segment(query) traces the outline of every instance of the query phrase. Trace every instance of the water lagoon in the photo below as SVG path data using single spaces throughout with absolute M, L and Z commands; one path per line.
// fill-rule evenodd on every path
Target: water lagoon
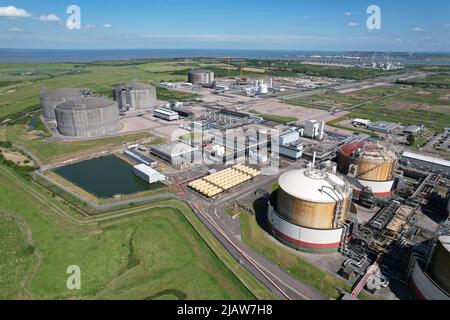
M 105 199 L 120 195 L 128 195 L 158 189 L 165 186 L 161 183 L 156 183 L 151 185 L 145 182 L 133 174 L 132 166 L 114 155 L 111 155 L 93 159 L 62 167 L 54 170 L 54 172 L 70 182 L 97 197 Z

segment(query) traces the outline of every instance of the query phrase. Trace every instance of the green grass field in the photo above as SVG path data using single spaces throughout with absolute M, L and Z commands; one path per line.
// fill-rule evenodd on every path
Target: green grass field
M 328 93 L 289 101 L 290 104 L 309 108 L 322 109 L 326 110 L 333 106 L 347 109 L 351 107 L 355 107 L 345 118 L 361 118 L 373 121 L 385 121 L 398 123 L 406 125 L 422 124 L 439 132 L 449 125 L 450 121 L 450 89 L 426 88 L 419 88 L 411 86 L 399 85 L 379 87 L 344 94 L 336 93 Z M 335 120 L 328 123 L 334 127 L 343 128 L 336 126 Z M 369 132 L 355 129 L 349 130 L 365 133 Z M 448 80 L 450 81 L 450 75 L 447 75 Z
M 102 151 L 121 146 L 124 142 L 133 142 L 152 137 L 151 133 L 139 133 L 100 139 L 71 142 L 55 142 L 48 139 L 38 134 L 27 125 L 13 125 L 7 127 L 6 135 L 6 139 L 22 146 L 34 154 L 42 161 L 46 163 L 70 159 L 72 156 L 84 154 L 89 154 Z
M 250 110 L 250 112 L 262 118 L 267 121 L 271 121 L 279 123 L 289 123 L 294 122 L 299 120 L 295 117 L 281 116 L 269 114 L 261 114 L 259 113 L 255 110 Z
M 72 87 L 88 89 L 95 93 L 112 97 L 112 87 L 117 84 L 137 81 L 156 84 L 162 81 L 180 81 L 187 80 L 187 73 L 183 70 L 189 70 L 194 67 L 209 67 L 222 66 L 220 62 L 214 61 L 207 63 L 179 60 L 166 61 L 150 60 L 126 61 L 83 63 L 0 63 L 0 109 L 0 119 L 5 119 L 9 116 L 26 110 L 39 109 L 39 94 L 44 89 L 51 89 L 63 87 Z M 190 95 L 180 95 L 160 90 L 159 99 L 172 98 L 183 100 L 191 99 Z
M 24 233 L 16 222 L 0 215 L 0 296 L 0 300 L 15 299 L 21 294 L 22 288 L 21 283 L 32 269 L 33 263 L 32 251 L 29 247 Z
M 171 208 L 154 210 L 150 209 L 137 217 L 104 225 L 75 226 L 63 217 L 56 217 L 54 210 L 45 203 L 39 201 L 5 171 L 5 167 L 0 167 L 0 201 L 3 210 L 14 213 L 26 220 L 31 229 L 36 251 L 43 259 L 28 289 L 33 299 L 138 299 L 157 298 L 170 299 L 174 298 L 197 299 L 252 299 L 253 295 L 242 284 L 222 263 L 180 212 Z M 2 260 L 9 262 L 1 267 L 7 269 L 3 274 L 7 275 L 8 289 L 6 298 L 12 298 L 24 277 L 24 271 L 13 269 L 17 264 L 12 263 L 27 249 L 18 244 L 23 236 L 16 230 L 2 221 L 0 225 L 0 235 L 13 233 L 2 244 L 15 249 L 1 250 Z M 66 268 L 71 265 L 80 265 L 82 287 L 80 291 L 71 291 L 66 288 Z
M 442 131 L 444 127 L 447 127 L 450 122 L 450 90 L 446 89 L 422 89 L 418 90 L 412 87 L 404 89 L 397 90 L 390 88 L 384 89 L 379 87 L 377 91 L 383 91 L 384 97 L 378 98 L 376 102 L 371 102 L 369 96 L 372 92 L 367 93 L 363 91 L 353 94 L 367 99 L 368 103 L 361 106 L 350 114 L 349 117 L 356 118 L 362 118 L 375 121 L 379 120 L 388 121 L 399 123 L 406 125 L 417 124 L 422 124 L 429 128 L 433 128 L 438 131 Z

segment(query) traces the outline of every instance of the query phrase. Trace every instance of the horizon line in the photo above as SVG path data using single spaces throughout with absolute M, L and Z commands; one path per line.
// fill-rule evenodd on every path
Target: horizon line
M 393 50 L 368 50 L 346 49 L 331 49 L 327 50 L 315 49 L 281 49 L 255 48 L 251 49 L 237 48 L 106 48 L 108 49 L 102 48 L 26 48 L 0 47 L 0 50 L 31 50 L 42 51 L 46 50 L 57 51 L 62 51 L 66 50 L 75 51 L 106 51 L 145 50 L 170 50 L 179 51 L 183 50 L 202 51 L 212 51 L 216 50 L 229 51 L 268 51 L 279 52 L 283 51 L 290 52 L 305 52 L 309 51 L 314 52 L 347 52 L 370 53 L 422 53 L 445 54 L 450 54 L 450 51 L 417 51 L 407 50 L 403 51 Z

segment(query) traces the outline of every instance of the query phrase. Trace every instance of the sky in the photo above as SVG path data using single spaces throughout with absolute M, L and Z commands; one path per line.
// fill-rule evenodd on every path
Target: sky
M 247 0 L 224 0 L 220 1 L 202 0 L 111 0 L 107 1 L 89 0 L 8 0 L 0 0 L 0 48 L 64 49 L 242 49 L 356 51 L 450 52 L 450 1 L 446 0 Z M 81 29 L 69 30 L 66 25 L 69 15 L 66 9 L 71 5 L 78 5 L 81 15 Z M 380 8 L 380 29 L 368 29 L 367 22 L 369 16 L 367 9 L 371 4 Z

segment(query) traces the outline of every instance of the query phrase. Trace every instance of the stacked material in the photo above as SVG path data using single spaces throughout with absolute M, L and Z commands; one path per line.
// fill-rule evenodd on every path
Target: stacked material
M 197 180 L 190 184 L 189 187 L 202 194 L 209 198 L 211 198 L 223 192 L 224 190 L 209 183 L 203 180 Z
M 234 169 L 249 175 L 253 177 L 254 178 L 260 175 L 261 173 L 261 172 L 255 169 L 250 168 L 241 164 L 237 165 L 232 168 Z
M 211 198 L 231 189 L 260 175 L 260 172 L 251 168 L 241 165 L 237 165 L 237 166 L 218 172 L 207 177 L 202 179 L 197 180 L 189 184 L 190 188 L 200 193 L 209 198 Z

